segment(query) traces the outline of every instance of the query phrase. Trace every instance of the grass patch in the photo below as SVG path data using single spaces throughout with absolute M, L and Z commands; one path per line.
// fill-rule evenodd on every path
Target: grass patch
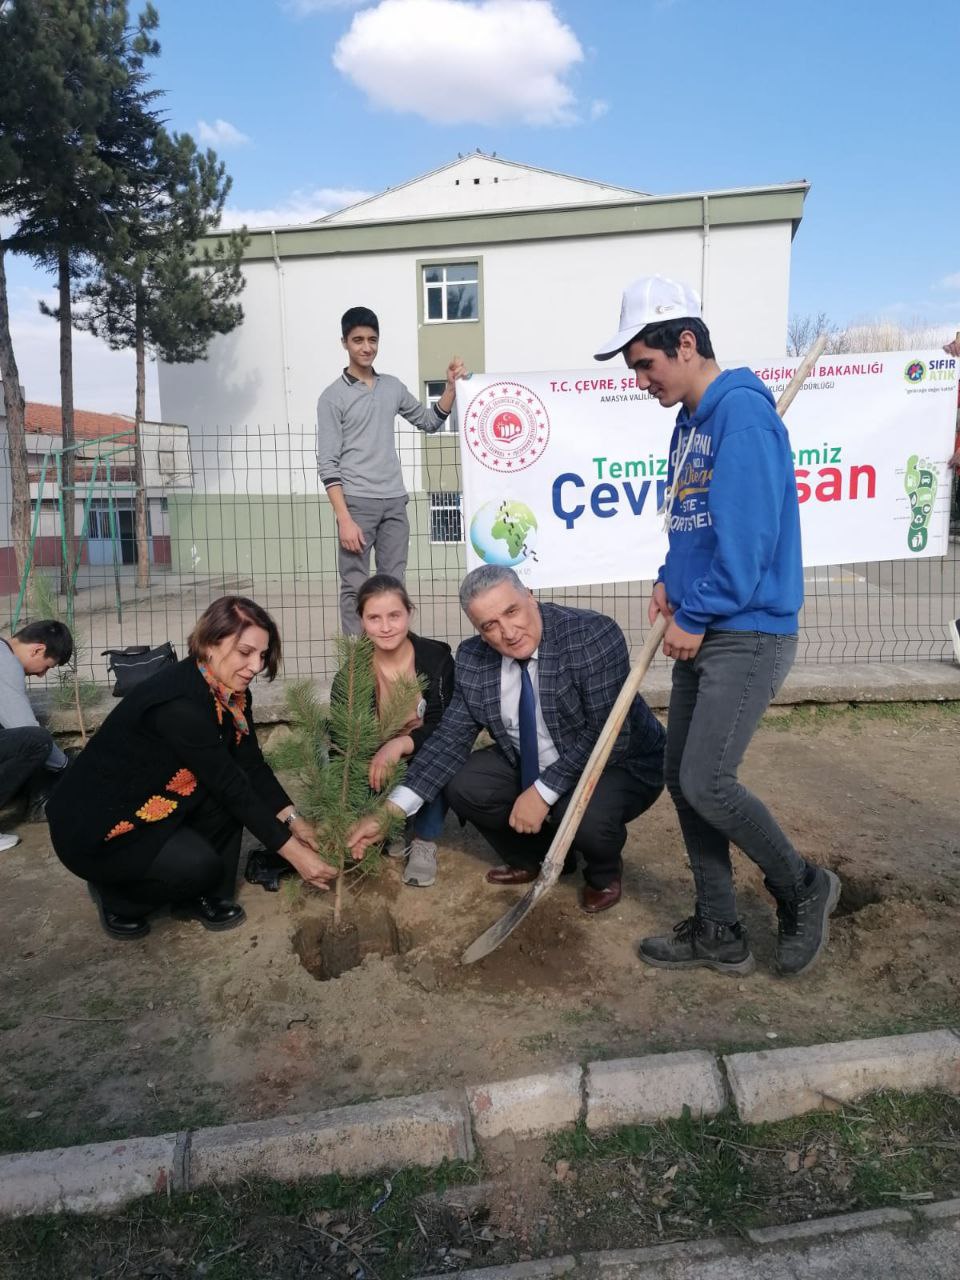
M 833 727 L 842 727 L 856 733 L 864 731 L 877 724 L 886 724 L 921 727 L 933 725 L 953 725 L 960 717 L 960 701 L 938 702 L 900 702 L 829 704 L 805 704 L 794 706 L 787 710 L 780 708 L 763 720 L 764 727 L 780 732 L 815 732 Z
M 389 1177 L 389 1196 L 386 1178 L 352 1179 L 326 1177 L 292 1185 L 269 1181 L 246 1183 L 242 1187 L 147 1200 L 110 1217 L 50 1216 L 0 1223 L 0 1276 L 48 1280 L 67 1280 L 110 1275 L 185 1277 L 203 1276 L 207 1280 L 284 1280 L 298 1275 L 404 1280 L 450 1255 L 450 1265 L 463 1265 L 462 1258 L 507 1257 L 508 1251 L 494 1235 L 438 1205 L 424 1203 L 419 1197 L 478 1180 L 479 1167 L 457 1163 L 429 1172 L 405 1169 Z
M 606 1135 L 592 1135 L 584 1127 L 552 1139 L 548 1158 L 570 1162 L 574 1175 L 558 1184 L 559 1214 L 581 1220 L 580 1247 L 610 1247 L 610 1241 L 637 1244 L 732 1231 L 779 1222 L 954 1196 L 960 1187 L 960 1099 L 932 1091 L 920 1095 L 878 1094 L 836 1113 L 815 1113 L 775 1124 L 747 1126 L 728 1112 L 712 1120 L 684 1117 L 664 1124 L 628 1127 Z

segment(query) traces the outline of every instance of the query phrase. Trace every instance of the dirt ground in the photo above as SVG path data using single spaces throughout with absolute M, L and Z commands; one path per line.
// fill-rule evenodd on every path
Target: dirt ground
M 447 818 L 438 883 L 430 890 L 404 888 L 394 862 L 361 888 L 353 907 L 391 913 L 403 955 L 368 958 L 337 980 L 318 982 L 300 963 L 330 906 L 327 895 L 271 894 L 243 883 L 246 925 L 224 935 L 162 917 L 142 942 L 116 943 L 102 934 L 84 887 L 58 864 L 43 826 L 22 827 L 23 844 L 0 856 L 0 1144 L 8 1150 L 269 1116 L 524 1074 L 566 1062 L 703 1046 L 715 1049 L 772 1047 L 960 1023 L 960 823 L 956 796 L 960 718 L 955 707 L 784 713 L 767 721 L 754 741 L 742 776 L 769 802 L 804 854 L 837 870 L 846 886 L 828 951 L 815 972 L 792 982 L 772 974 L 775 917 L 759 876 L 741 856 L 736 861 L 741 908 L 758 960 L 758 971 L 746 979 L 651 970 L 635 957 L 639 937 L 668 929 L 691 909 L 691 883 L 672 806 L 666 796 L 632 827 L 625 855 L 624 901 L 598 918 L 578 909 L 579 877 L 564 880 L 499 951 L 473 967 L 459 966 L 461 951 L 513 902 L 519 891 L 486 886 L 482 875 L 493 860 L 479 836 Z

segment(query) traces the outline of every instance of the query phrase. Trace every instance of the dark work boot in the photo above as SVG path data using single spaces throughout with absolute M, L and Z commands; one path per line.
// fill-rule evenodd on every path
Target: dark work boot
M 841 890 L 840 880 L 834 872 L 819 867 L 809 867 L 805 882 L 793 898 L 777 898 L 778 936 L 776 952 L 776 968 L 782 976 L 797 976 L 812 966 L 828 942 L 829 932 L 829 917 L 838 903 Z
M 645 938 L 639 943 L 638 952 L 641 959 L 655 967 L 674 969 L 705 967 L 723 973 L 746 975 L 755 969 L 755 960 L 750 950 L 746 931 L 739 922 L 719 923 L 703 918 L 696 910 L 694 915 L 677 924 L 671 934 Z

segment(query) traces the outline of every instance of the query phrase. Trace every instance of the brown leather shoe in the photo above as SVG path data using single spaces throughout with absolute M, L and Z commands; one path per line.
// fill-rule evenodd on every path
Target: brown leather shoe
M 486 881 L 491 884 L 504 885 L 519 885 L 531 883 L 537 879 L 539 871 L 530 869 L 503 865 L 491 869 L 486 874 Z
M 621 882 L 618 878 L 605 888 L 597 889 L 585 884 L 582 902 L 582 908 L 585 912 L 593 914 L 609 909 L 619 903 L 621 896 Z

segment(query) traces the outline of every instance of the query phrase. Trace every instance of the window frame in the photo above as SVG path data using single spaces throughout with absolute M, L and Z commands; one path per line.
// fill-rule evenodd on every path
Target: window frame
M 476 259 L 421 263 L 421 272 L 423 319 L 424 324 L 432 325 L 443 324 L 471 324 L 480 322 L 481 296 L 480 273 L 480 260 Z M 477 315 L 470 317 L 448 317 L 448 291 L 449 286 L 463 285 L 472 284 L 476 290 L 476 301 Z M 440 290 L 442 316 L 432 318 L 429 313 L 429 295 L 431 290 Z M 467 267 L 473 269 L 473 278 L 464 280 L 447 280 L 447 270 L 453 267 Z M 443 278 L 439 281 L 427 281 L 427 274 L 431 271 L 440 271 Z
M 441 379 L 426 379 L 423 385 L 424 397 L 423 402 L 427 407 L 431 407 L 439 401 L 446 387 L 446 378 Z M 458 434 L 455 408 L 449 415 L 437 432 L 431 434 L 436 435 L 449 434 L 454 435 Z M 431 391 L 430 387 L 440 387 L 438 392 Z
M 429 544 L 439 546 L 452 546 L 463 545 L 464 539 L 463 500 L 462 491 L 436 491 L 428 490 L 429 516 Z M 434 536 L 439 527 L 434 522 L 435 515 L 442 518 L 442 513 L 455 513 L 459 520 L 459 538 L 438 538 Z M 457 502 L 449 501 L 455 497 Z

